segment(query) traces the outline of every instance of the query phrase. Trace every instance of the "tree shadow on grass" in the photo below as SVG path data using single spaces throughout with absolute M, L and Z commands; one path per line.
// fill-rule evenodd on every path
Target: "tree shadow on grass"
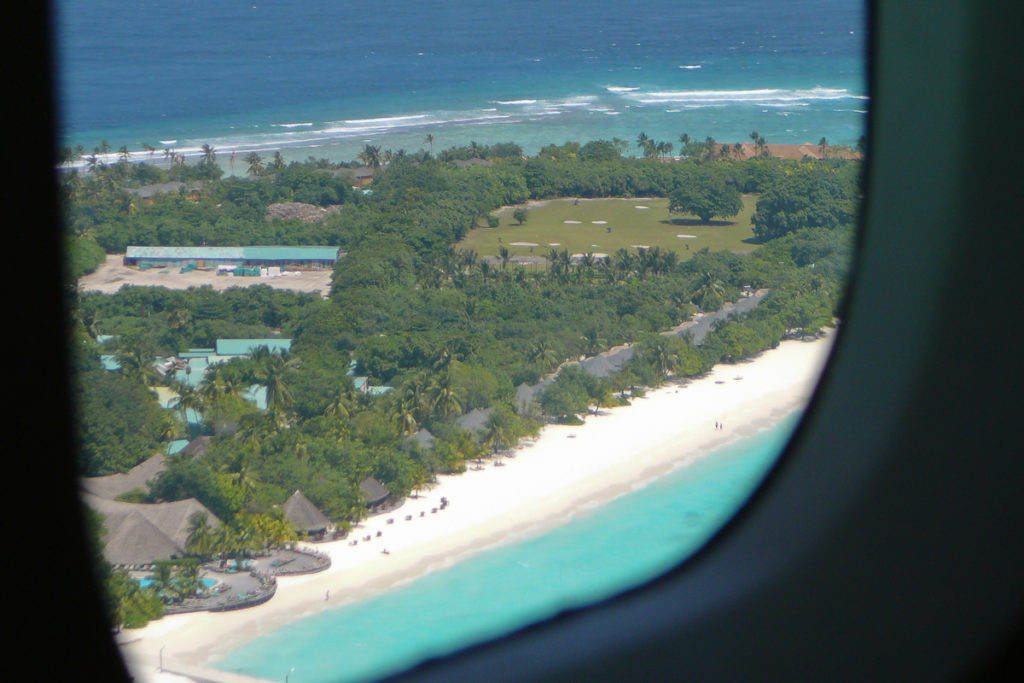
M 746 244 L 759 245 L 764 244 L 767 240 L 756 236 L 752 236 L 742 239 L 741 241 Z
M 694 227 L 726 227 L 736 225 L 736 221 L 718 220 L 713 219 L 706 222 L 698 218 L 674 218 L 672 219 L 664 219 L 660 221 L 662 224 L 681 226 Z

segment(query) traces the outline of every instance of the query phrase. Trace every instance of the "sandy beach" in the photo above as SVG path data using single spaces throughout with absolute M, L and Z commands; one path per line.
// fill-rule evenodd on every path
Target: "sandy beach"
M 166 672 L 186 673 L 264 633 L 311 614 L 385 591 L 430 571 L 450 565 L 469 554 L 552 527 L 569 519 L 575 510 L 612 499 L 707 454 L 724 443 L 767 427 L 807 403 L 831 348 L 831 336 L 814 341 L 788 341 L 750 361 L 734 365 L 720 365 L 702 379 L 665 385 L 628 405 L 588 416 L 583 426 L 546 426 L 537 439 L 522 444 L 509 458 L 485 462 L 482 470 L 470 469 L 461 475 L 439 477 L 438 483 L 392 512 L 364 520 L 349 537 L 360 539 L 354 548 L 348 539 L 314 546 L 332 557 L 331 569 L 311 576 L 281 578 L 276 596 L 263 606 L 232 612 L 170 616 L 119 636 L 122 653 L 139 682 L 185 680 Z M 255 680 L 225 674 L 217 680 Z M 438 509 L 442 496 L 451 503 L 445 510 Z M 158 671 L 162 651 L 164 673 Z
M 255 285 L 266 285 L 273 288 L 320 294 L 325 297 L 329 294 L 333 273 L 331 269 L 321 270 L 301 271 L 301 275 L 285 277 L 242 277 L 220 276 L 213 270 L 196 270 L 181 274 L 178 268 L 140 270 L 123 264 L 124 254 L 108 254 L 104 262 L 95 271 L 79 278 L 79 287 L 84 291 L 95 291 L 108 294 L 114 293 L 124 286 L 153 286 L 171 289 L 187 289 L 191 287 L 210 286 L 219 292 L 232 287 L 247 287 Z

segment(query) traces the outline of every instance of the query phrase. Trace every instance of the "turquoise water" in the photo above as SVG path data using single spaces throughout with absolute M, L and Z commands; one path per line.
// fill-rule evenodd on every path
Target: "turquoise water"
M 589 604 L 656 577 L 699 549 L 742 504 L 775 461 L 795 427 L 800 415 L 794 414 L 768 429 L 733 443 L 630 494 L 576 515 L 571 521 L 540 535 L 476 554 L 450 568 L 430 573 L 403 587 L 371 599 L 327 611 L 262 636 L 214 664 L 216 668 L 277 681 L 293 667 L 289 680 L 301 683 L 372 680 L 407 668 L 421 661 L 505 633 L 568 608 Z

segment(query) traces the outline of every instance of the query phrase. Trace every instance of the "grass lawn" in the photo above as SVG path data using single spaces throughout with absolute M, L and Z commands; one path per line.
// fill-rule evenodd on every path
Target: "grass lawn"
M 736 252 L 749 252 L 756 248 L 751 221 L 757 198 L 754 194 L 743 195 L 743 210 L 731 220 L 713 220 L 705 225 L 697 218 L 680 214 L 669 216 L 667 199 L 579 199 L 561 199 L 535 203 L 528 208 L 527 221 L 518 226 L 512 216 L 514 207 L 504 207 L 495 213 L 501 222 L 497 228 L 480 227 L 473 230 L 456 246 L 460 249 L 474 249 L 480 256 L 497 255 L 500 246 L 506 246 L 513 256 L 546 255 L 552 248 L 567 249 L 570 254 L 587 252 L 611 254 L 621 248 L 632 249 L 636 246 L 659 247 L 676 251 L 682 261 L 706 246 L 710 251 L 729 250 Z

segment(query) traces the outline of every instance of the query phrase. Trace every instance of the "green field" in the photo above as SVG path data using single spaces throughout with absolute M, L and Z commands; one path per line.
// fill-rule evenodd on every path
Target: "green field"
M 545 256 L 553 248 L 568 250 L 570 254 L 591 252 L 611 254 L 621 248 L 632 249 L 639 245 L 674 250 L 683 261 L 704 247 L 712 251 L 727 250 L 738 252 L 749 252 L 756 248 L 751 221 L 757 198 L 754 194 L 743 195 L 743 210 L 731 220 L 714 220 L 708 223 L 680 214 L 669 216 L 667 199 L 603 199 L 585 200 L 563 199 L 540 202 L 528 208 L 527 221 L 518 226 L 512 216 L 514 207 L 504 207 L 495 213 L 501 222 L 497 228 L 480 227 L 473 230 L 456 246 L 460 249 L 474 249 L 480 256 L 497 255 L 501 245 L 507 247 L 513 256 Z M 516 243 L 531 243 L 537 246 L 523 246 Z

